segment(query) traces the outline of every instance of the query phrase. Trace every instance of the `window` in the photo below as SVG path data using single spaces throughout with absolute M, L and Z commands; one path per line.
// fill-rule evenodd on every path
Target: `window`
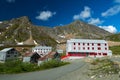
M 74 44 L 75 46 L 75 43 Z
M 107 50 L 107 48 L 104 49 Z
M 94 50 L 94 47 L 92 47 L 92 50 Z
M 97 55 L 97 53 L 94 53 L 94 55 Z
M 100 46 L 99 48 L 98 46 L 98 50 L 101 50 Z
M 88 46 L 88 51 L 90 49 Z
M 85 45 L 85 43 L 82 44 Z
M 97 53 L 100 55 L 101 55 L 101 53 Z
M 106 42 L 105 45 L 106 46 L 107 46 Z
M 14 57 L 17 57 L 17 55 L 14 55 Z
M 15 54 L 17 54 L 17 51 L 12 52 Z
M 83 50 L 85 50 L 85 47 L 83 47 Z
M 106 54 L 108 53 L 103 53 L 104 56 L 108 55 Z
M 99 43 L 96 45 L 100 46 L 102 44 Z
M 89 46 L 89 43 L 86 44 Z
M 90 55 L 94 55 L 94 53 L 90 53 Z
M 80 45 L 80 43 L 77 44 Z
M 10 52 L 7 53 L 10 54 Z
M 74 46 L 74 51 L 76 49 Z
M 94 46 L 94 43 L 92 43 L 92 46 Z
M 7 57 L 10 57 L 10 55 L 7 55 Z

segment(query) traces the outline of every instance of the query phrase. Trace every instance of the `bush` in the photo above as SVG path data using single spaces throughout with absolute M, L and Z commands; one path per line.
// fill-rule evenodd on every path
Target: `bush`
M 34 71 L 47 69 L 52 68 L 58 67 L 64 65 L 69 63 L 67 62 L 59 62 L 55 60 L 47 61 L 49 62 L 44 62 L 41 66 L 37 66 L 37 64 L 27 63 L 23 63 L 22 61 L 18 60 L 14 61 L 8 61 L 4 63 L 0 63 L 0 74 L 12 73 L 16 73 L 29 72 Z
M 68 62 L 64 62 L 55 60 L 51 60 L 46 62 L 45 62 L 41 65 L 40 66 L 41 68 L 46 69 L 53 68 L 61 66 L 68 64 L 70 64 Z
M 1 63 L 0 66 L 0 73 L 16 73 L 27 72 L 33 71 L 37 70 L 33 68 L 36 67 L 34 66 L 38 67 L 36 64 L 24 63 L 22 61 L 16 60 L 18 61 L 8 61 L 4 63 Z

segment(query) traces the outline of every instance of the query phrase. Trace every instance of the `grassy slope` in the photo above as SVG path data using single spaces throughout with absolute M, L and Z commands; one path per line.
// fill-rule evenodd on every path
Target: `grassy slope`
M 120 46 L 114 46 L 110 47 L 110 50 L 112 50 L 112 53 L 116 55 L 120 55 Z
M 112 41 L 116 41 L 119 42 L 120 40 L 120 34 L 114 34 L 112 35 L 108 36 L 105 38 Z

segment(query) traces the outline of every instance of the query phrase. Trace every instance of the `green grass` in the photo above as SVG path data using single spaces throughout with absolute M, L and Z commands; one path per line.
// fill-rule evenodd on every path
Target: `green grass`
M 43 70 L 57 67 L 62 66 L 70 63 L 67 62 L 64 62 L 60 61 L 60 62 L 53 60 L 42 63 L 39 67 L 37 64 L 27 63 L 23 63 L 22 61 L 18 60 L 15 61 L 8 61 L 4 63 L 0 63 L 0 74 L 5 74 L 18 73 L 28 72 L 35 71 Z
M 111 49 L 109 50 L 112 50 L 112 53 L 115 55 L 120 55 L 120 46 L 114 46 L 109 48 Z
M 42 64 L 40 66 L 41 69 L 47 69 L 54 68 L 68 64 L 69 64 L 69 62 L 65 62 L 53 60 L 52 60 L 45 62 Z
M 119 42 L 120 40 L 120 34 L 115 34 L 111 35 L 106 37 L 106 38 L 112 41 L 116 41 Z

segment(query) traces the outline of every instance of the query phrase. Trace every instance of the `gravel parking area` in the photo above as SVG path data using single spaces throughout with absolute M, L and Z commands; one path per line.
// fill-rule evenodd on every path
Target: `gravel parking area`
M 85 65 L 81 68 L 77 70 L 67 74 L 66 75 L 61 77 L 62 78 L 56 79 L 59 80 L 120 80 L 120 78 L 118 74 L 109 75 L 105 76 L 98 77 L 94 76 L 90 76 L 87 74 L 91 72 L 88 70 L 88 68 L 89 64 L 87 64 Z
M 120 78 L 119 74 L 115 74 L 104 76 L 96 77 L 95 75 L 91 76 L 88 74 L 92 72 L 89 70 L 90 68 L 90 63 L 88 63 L 94 59 L 91 58 L 85 58 L 87 59 L 83 59 L 83 63 L 84 61 L 87 62 L 85 65 L 78 69 L 72 72 L 65 75 L 58 79 L 56 80 L 120 80 Z M 120 62 L 120 58 L 118 57 L 113 57 L 108 59 L 111 59 L 118 62 L 119 60 Z M 107 58 L 108 58 L 108 57 L 107 56 Z

